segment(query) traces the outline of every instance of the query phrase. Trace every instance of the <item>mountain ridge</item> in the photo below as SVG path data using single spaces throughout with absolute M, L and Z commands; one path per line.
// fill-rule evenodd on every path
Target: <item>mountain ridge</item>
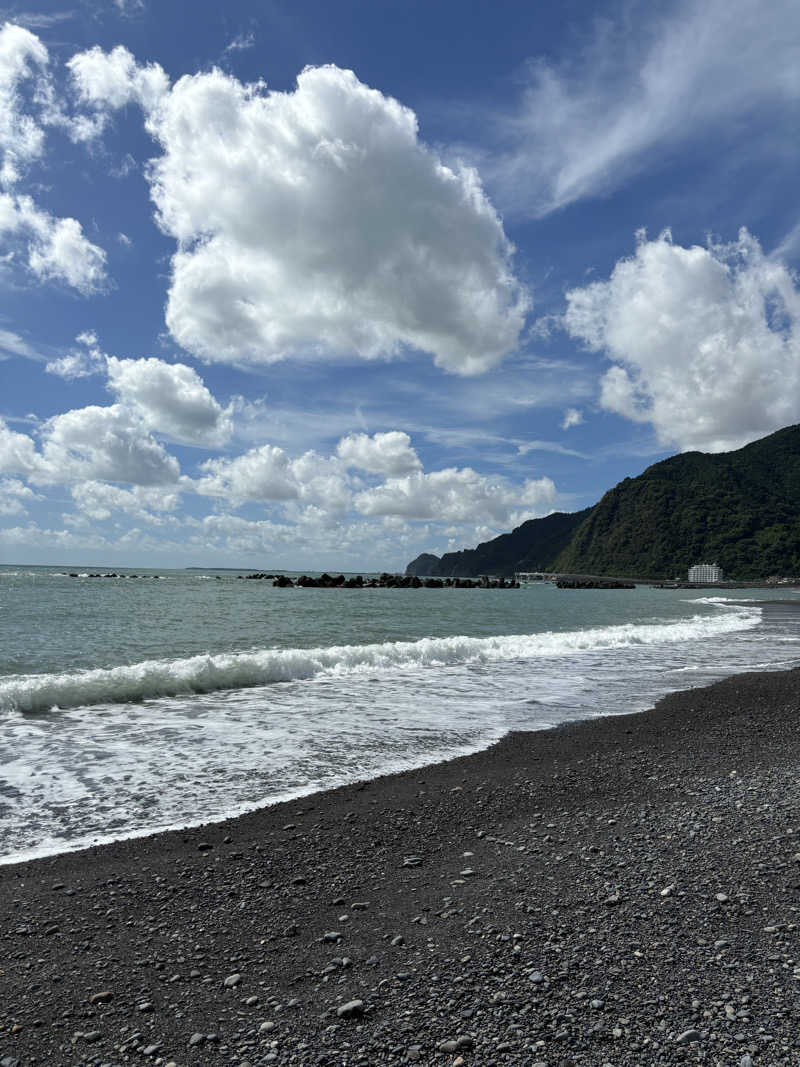
M 407 573 L 424 573 L 439 577 L 472 577 L 482 573 L 509 575 L 521 570 L 603 574 L 659 579 L 685 577 L 688 566 L 701 561 L 718 562 L 728 578 L 747 579 L 800 574 L 800 425 L 793 425 L 728 453 L 684 452 L 653 464 L 635 478 L 626 478 L 605 493 L 595 505 L 575 513 L 558 512 L 533 520 L 474 548 L 444 554 L 440 559 L 426 552 L 408 565 Z

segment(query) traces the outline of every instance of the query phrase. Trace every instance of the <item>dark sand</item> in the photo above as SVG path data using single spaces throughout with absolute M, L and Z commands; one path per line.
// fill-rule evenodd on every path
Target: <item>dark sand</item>
M 653 711 L 509 737 L 484 753 L 287 803 L 218 824 L 0 868 L 0 1065 L 195 1064 L 455 1064 L 638 1065 L 673 1064 L 800 1065 L 800 671 L 735 677 L 711 687 L 665 698 Z

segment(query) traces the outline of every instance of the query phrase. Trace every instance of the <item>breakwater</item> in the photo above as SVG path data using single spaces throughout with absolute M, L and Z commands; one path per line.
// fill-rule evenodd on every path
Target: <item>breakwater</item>
M 357 589 L 380 588 L 447 588 L 470 589 L 478 588 L 497 589 L 519 589 L 519 581 L 485 576 L 476 579 L 464 578 L 422 578 L 414 576 L 384 573 L 376 577 L 365 577 L 357 575 L 346 578 L 343 574 L 333 576 L 325 573 L 317 577 L 302 575 L 296 579 L 283 575 L 276 575 L 260 572 L 255 572 L 250 574 L 237 576 L 244 580 L 271 580 L 274 588 L 338 588 Z

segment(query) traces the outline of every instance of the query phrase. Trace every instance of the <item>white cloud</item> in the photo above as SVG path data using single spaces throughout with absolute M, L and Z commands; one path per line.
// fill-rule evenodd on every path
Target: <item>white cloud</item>
M 299 488 L 291 468 L 291 461 L 282 449 L 269 445 L 263 445 L 233 459 L 210 459 L 201 464 L 203 475 L 191 485 L 201 495 L 213 496 L 227 499 L 236 505 L 249 501 L 283 501 L 298 498 Z
M 58 280 L 86 295 L 102 289 L 106 280 L 105 265 L 106 253 L 86 238 L 78 221 L 72 218 L 56 218 L 37 206 L 29 196 L 0 193 L 0 242 L 8 242 L 15 256 L 20 255 L 25 259 L 28 270 L 41 281 Z
M 44 132 L 31 115 L 25 113 L 25 103 L 21 95 L 23 85 L 32 84 L 34 88 L 48 66 L 48 51 L 36 36 L 22 26 L 7 22 L 0 29 L 0 185 L 8 187 L 18 181 L 24 168 L 33 160 L 39 158 L 43 152 Z
M 147 128 L 164 150 L 148 169 L 159 225 L 178 242 L 166 315 L 168 329 L 184 348 L 209 361 L 269 363 L 290 356 L 375 358 L 393 356 L 406 345 L 431 353 L 439 365 L 465 375 L 487 370 L 517 345 L 528 299 L 511 271 L 513 249 L 474 169 L 452 169 L 418 139 L 416 115 L 393 99 L 361 83 L 352 72 L 329 66 L 303 70 L 293 93 L 267 92 L 262 84 L 246 85 L 218 70 L 181 78 L 167 93 L 162 69 L 137 66 L 125 48 L 103 53 L 97 48 L 75 56 L 69 63 L 80 98 L 102 117 L 110 109 L 137 100 L 145 110 Z
M 59 376 L 69 381 L 94 375 L 100 373 L 105 370 L 107 357 L 100 349 L 97 336 L 93 331 L 85 331 L 77 335 L 75 339 L 79 347 L 75 348 L 66 355 L 50 361 L 46 365 L 45 370 L 49 373 Z
M 415 472 L 406 476 L 390 478 L 381 486 L 361 492 L 355 498 L 356 509 L 366 515 L 394 515 L 412 519 L 442 522 L 480 522 L 489 519 L 502 526 L 551 511 L 556 501 L 556 488 L 549 478 L 526 481 L 521 489 L 502 478 L 492 478 L 478 473 L 470 468 L 450 468 L 429 473 Z
M 36 484 L 54 484 L 90 480 L 121 482 L 147 486 L 176 484 L 179 474 L 178 461 L 166 452 L 161 444 L 145 432 L 140 422 L 119 404 L 106 407 L 91 406 L 66 412 L 48 419 L 40 429 L 41 449 L 37 449 L 32 437 L 11 430 L 0 420 L 0 472 L 23 475 Z
M 145 10 L 146 10 L 145 0 L 113 0 L 114 4 L 122 16 L 131 17 Z
M 35 359 L 39 358 L 34 349 L 19 335 L 12 331 L 0 328 L 0 359 L 5 358 L 9 355 L 16 355 L 31 359 Z
M 121 511 L 131 515 L 138 520 L 158 525 L 164 522 L 164 518 L 152 512 L 172 512 L 177 508 L 180 498 L 177 492 L 165 491 L 163 487 L 154 488 L 143 486 L 135 486 L 130 490 L 96 481 L 90 481 L 75 484 L 71 490 L 71 494 L 80 513 L 93 520 L 100 521 L 109 519 L 115 511 Z
M 652 167 L 679 143 L 711 131 L 717 136 L 733 135 L 743 144 L 753 119 L 765 115 L 764 127 L 774 132 L 783 154 L 796 122 L 793 112 L 800 94 L 797 42 L 800 31 L 800 7 L 792 0 L 773 0 L 767 12 L 759 0 L 682 0 L 664 17 L 654 16 L 655 8 L 644 6 L 649 17 L 639 24 L 600 22 L 589 48 L 571 52 L 570 61 L 556 67 L 541 59 L 531 64 L 529 85 L 517 116 L 500 121 L 501 133 L 513 146 L 499 163 L 489 160 L 505 204 L 538 217 L 583 197 L 602 194 L 622 184 L 638 170 Z
M 242 32 L 232 39 L 229 44 L 224 48 L 224 53 L 247 50 L 255 46 L 255 36 L 253 32 L 246 33 Z
M 576 408 L 569 408 L 565 411 L 561 426 L 562 430 L 567 430 L 575 426 L 583 424 L 584 420 L 584 416 L 580 410 Z
M 91 406 L 66 412 L 48 420 L 43 427 L 43 454 L 46 465 L 45 474 L 48 480 L 68 481 L 90 479 L 105 481 L 117 481 L 141 485 L 163 485 L 176 482 L 179 475 L 178 461 L 166 452 L 161 444 L 150 436 L 125 408 L 117 404 L 106 407 Z
M 18 479 L 10 478 L 2 478 L 0 482 L 0 515 L 6 516 L 27 514 L 26 504 L 33 501 L 42 500 L 42 496 L 36 493 Z
M 10 429 L 2 418 L 0 418 L 0 473 L 29 475 L 38 469 L 40 461 L 34 442 L 28 435 L 19 433 Z
M 107 53 L 95 46 L 89 50 L 75 54 L 67 63 L 71 76 L 74 90 L 80 102 L 94 109 L 94 133 L 99 133 L 107 121 L 111 111 L 136 103 L 148 112 L 153 109 L 169 90 L 169 79 L 159 64 L 138 65 L 129 50 L 123 46 L 118 46 Z M 86 126 L 87 134 L 92 135 L 92 126 Z
M 5 247 L 7 261 L 21 260 L 30 272 L 41 281 L 61 281 L 85 294 L 97 291 L 105 283 L 105 252 L 86 238 L 78 221 L 73 218 L 56 218 L 36 204 L 30 196 L 18 194 L 15 189 L 29 166 L 44 155 L 45 137 L 43 122 L 60 121 L 53 106 L 53 92 L 47 71 L 49 58 L 47 50 L 38 37 L 22 26 L 7 22 L 0 29 L 0 248 Z
M 371 436 L 364 433 L 348 435 L 340 440 L 337 447 L 337 456 L 348 466 L 372 473 L 391 475 L 402 475 L 421 468 L 421 462 L 411 445 L 409 435 L 400 431 L 392 431 Z
M 668 231 L 650 242 L 641 233 L 635 255 L 618 261 L 609 279 L 567 292 L 565 325 L 571 335 L 614 361 L 602 382 L 601 405 L 638 422 L 651 422 L 661 443 L 688 449 L 719 451 L 735 448 L 800 419 L 800 297 L 795 278 L 783 263 L 764 257 L 757 241 L 744 228 L 734 244 L 684 247 L 674 244 Z
M 194 369 L 182 363 L 171 364 L 155 358 L 135 359 L 121 359 L 107 357 L 107 368 L 110 388 L 118 397 L 121 403 L 130 408 L 138 415 L 147 429 L 156 430 L 184 443 L 212 446 L 224 444 L 230 437 L 233 429 L 230 408 L 224 409 L 212 395 Z

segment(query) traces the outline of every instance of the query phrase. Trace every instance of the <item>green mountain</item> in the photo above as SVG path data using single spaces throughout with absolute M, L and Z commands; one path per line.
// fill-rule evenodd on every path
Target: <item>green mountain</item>
M 683 453 L 653 465 L 636 478 L 625 478 L 593 507 L 574 514 L 559 513 L 527 522 L 512 531 L 475 548 L 425 560 L 426 573 L 438 576 L 473 576 L 483 573 L 509 574 L 537 570 L 657 578 L 685 577 L 687 568 L 695 562 L 718 562 L 728 578 L 741 579 L 800 574 L 800 425 L 789 427 L 734 452 L 718 454 Z

